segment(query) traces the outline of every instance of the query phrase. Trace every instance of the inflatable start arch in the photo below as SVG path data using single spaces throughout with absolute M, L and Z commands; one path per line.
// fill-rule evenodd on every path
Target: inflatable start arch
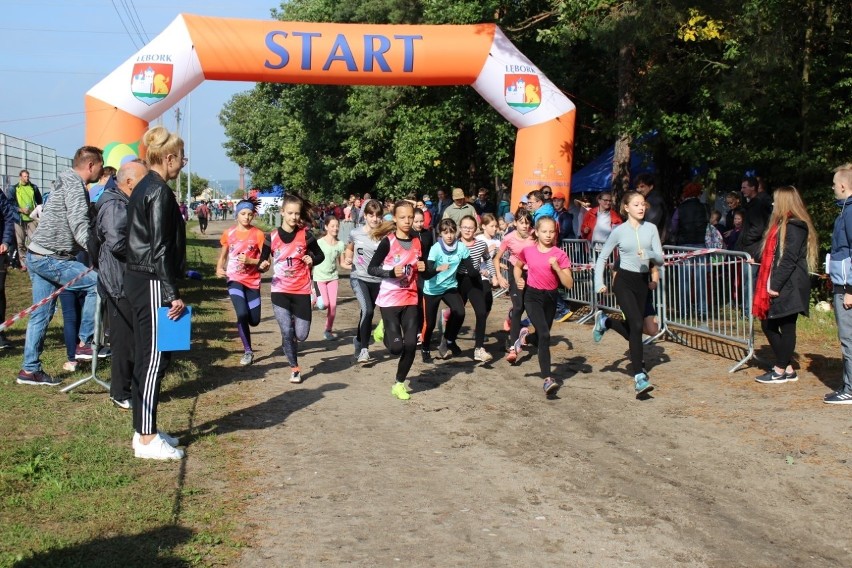
M 430 26 L 335 24 L 229 19 L 184 14 L 177 17 L 167 29 L 85 94 L 86 124 L 86 143 L 104 148 L 106 163 L 117 168 L 127 156 L 138 156 L 140 139 L 151 121 L 160 116 L 206 79 L 242 81 L 350 85 L 397 85 L 424 86 L 470 85 L 517 129 L 511 206 L 515 207 L 523 194 L 546 184 L 569 193 L 573 144 L 575 106 L 492 24 L 458 26 L 448 25 Z

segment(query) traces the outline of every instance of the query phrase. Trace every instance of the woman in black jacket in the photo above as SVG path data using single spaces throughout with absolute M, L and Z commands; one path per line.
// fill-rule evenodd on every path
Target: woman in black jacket
M 774 208 L 763 240 L 761 260 L 753 308 L 753 312 L 761 321 L 761 325 L 773 351 L 776 360 L 774 368 L 756 378 L 759 383 L 772 384 L 799 380 L 791 364 L 796 342 L 796 322 L 799 314 L 809 315 L 810 280 L 809 271 L 815 270 L 817 262 L 817 235 L 810 217 L 797 190 L 790 185 L 774 190 Z
M 137 458 L 167 460 L 183 459 L 185 452 L 175 447 L 179 440 L 157 429 L 157 412 L 161 383 L 170 361 L 170 352 L 157 350 L 158 307 L 168 307 L 167 317 L 174 320 L 179 318 L 186 308 L 176 285 L 185 257 L 185 224 L 173 192 L 166 182 L 176 178 L 187 161 L 182 139 L 160 125 L 147 131 L 142 141 L 146 148 L 150 171 L 138 184 L 130 197 L 127 207 L 127 228 L 125 292 L 132 306 L 135 350 L 135 357 L 132 381 L 134 435 L 132 445 Z

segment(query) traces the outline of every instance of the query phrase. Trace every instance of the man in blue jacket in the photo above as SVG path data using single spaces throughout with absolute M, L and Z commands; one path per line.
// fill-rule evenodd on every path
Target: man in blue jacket
M 852 404 L 852 163 L 847 163 L 835 169 L 833 181 L 833 189 L 837 204 L 841 210 L 835 222 L 832 237 L 828 270 L 833 286 L 834 309 L 837 325 L 843 363 L 843 384 L 840 389 L 825 396 L 824 402 L 830 404 Z
M 17 208 L 13 203 L 6 198 L 5 194 L 0 190 L 0 236 L 2 236 L 0 242 L 0 317 L 5 321 L 6 308 L 7 298 L 6 300 L 5 286 L 7 274 L 7 268 L 9 263 L 8 256 L 12 251 L 15 235 L 15 227 L 18 219 Z M 4 331 L 0 331 L 0 350 L 10 349 L 12 345 L 6 337 Z

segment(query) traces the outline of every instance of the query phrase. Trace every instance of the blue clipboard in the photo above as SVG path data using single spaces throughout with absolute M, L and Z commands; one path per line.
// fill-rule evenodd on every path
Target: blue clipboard
M 192 308 L 187 305 L 183 314 L 176 320 L 172 320 L 168 318 L 169 307 L 162 307 L 158 308 L 157 335 L 157 347 L 158 351 L 185 351 L 190 350 L 191 336 L 191 320 Z

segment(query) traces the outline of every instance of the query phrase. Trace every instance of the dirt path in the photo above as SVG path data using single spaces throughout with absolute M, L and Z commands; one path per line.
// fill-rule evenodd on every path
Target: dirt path
M 728 375 L 729 360 L 666 342 L 648 348 L 646 353 L 656 391 L 652 400 L 636 401 L 625 369 L 626 343 L 613 332 L 595 345 L 589 325 L 554 324 L 556 373 L 567 380 L 557 400 L 544 399 L 535 354 L 525 354 L 514 367 L 500 359 L 503 332 L 489 338 L 486 348 L 498 358 L 489 366 L 472 362 L 472 336 L 468 331 L 459 341 L 467 356 L 426 366 L 417 360 L 412 371 L 416 391 L 409 402 L 398 401 L 390 394 L 396 363 L 383 348 L 374 348 L 375 364 L 355 366 L 351 341 L 359 311 L 344 278 L 335 330 L 342 338 L 331 343 L 322 339 L 325 312 L 315 312 L 310 338 L 299 351 L 305 383 L 291 386 L 278 330 L 267 301 L 256 341 L 259 359 L 252 368 L 222 370 L 239 374 L 241 379 L 200 397 L 198 419 L 219 425 L 224 443 L 246 447 L 242 467 L 255 474 L 245 481 L 246 514 L 241 522 L 254 544 L 239 561 L 239 566 L 671 566 L 849 566 L 851 549 L 846 537 L 852 500 L 849 433 L 852 417 L 847 408 L 823 405 L 820 398 L 828 389 L 804 364 L 799 382 L 769 387 L 753 382 L 754 368 Z M 509 302 L 498 299 L 488 329 L 498 329 Z M 821 348 L 834 357 L 834 345 Z

